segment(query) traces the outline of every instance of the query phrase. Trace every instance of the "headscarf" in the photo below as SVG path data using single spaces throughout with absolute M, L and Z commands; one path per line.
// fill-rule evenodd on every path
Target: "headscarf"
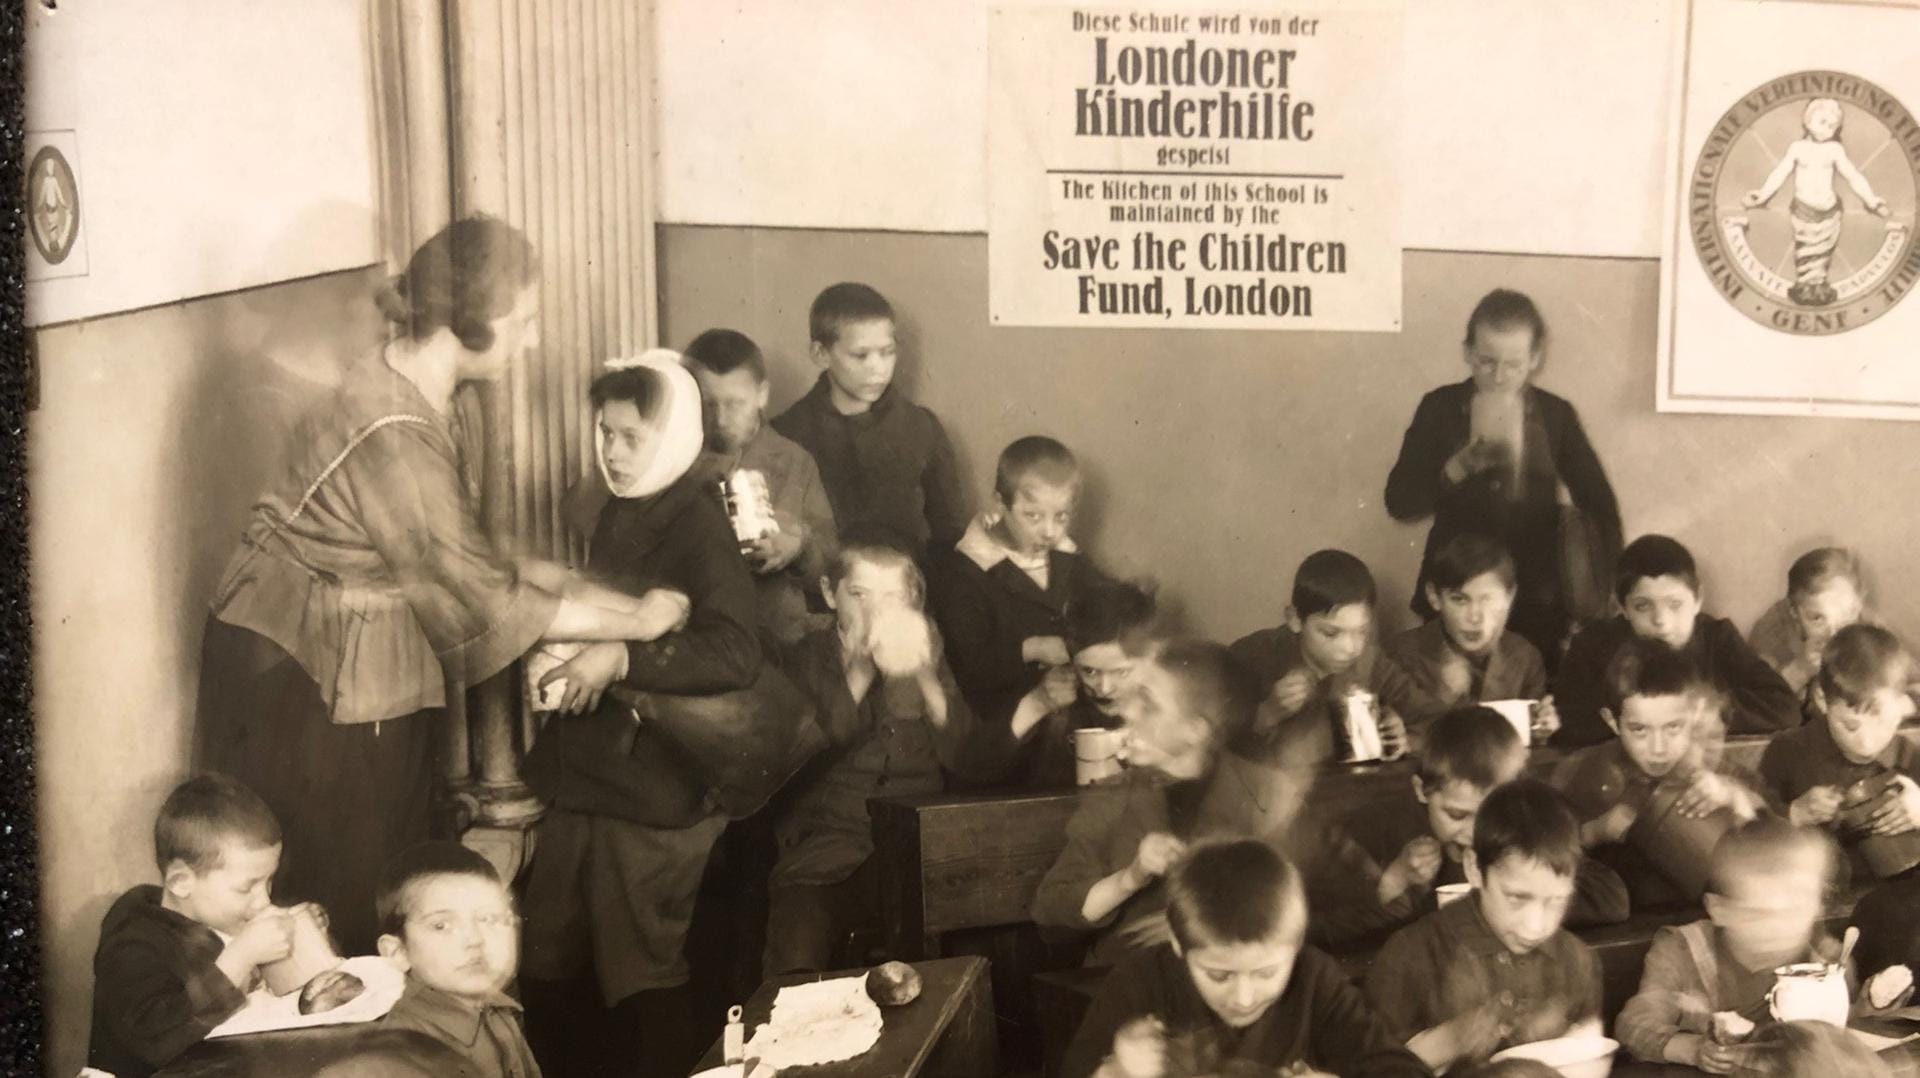
M 701 399 L 697 382 L 683 364 L 679 353 L 656 347 L 636 357 L 614 357 L 602 365 L 607 372 L 646 367 L 660 377 L 661 397 L 652 420 L 658 431 L 651 457 L 633 480 L 623 485 L 616 484 L 606 466 L 603 443 L 597 434 L 594 440 L 596 461 L 612 495 L 623 498 L 645 498 L 661 492 L 688 472 L 700 454 L 704 441 Z

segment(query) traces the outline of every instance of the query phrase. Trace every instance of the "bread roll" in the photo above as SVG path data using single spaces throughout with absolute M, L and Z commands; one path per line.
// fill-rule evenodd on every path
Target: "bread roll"
M 301 990 L 297 1004 L 299 1013 L 303 1015 L 322 1013 L 333 1010 L 359 997 L 365 991 L 365 985 L 357 976 L 338 969 L 323 972 L 312 978 Z

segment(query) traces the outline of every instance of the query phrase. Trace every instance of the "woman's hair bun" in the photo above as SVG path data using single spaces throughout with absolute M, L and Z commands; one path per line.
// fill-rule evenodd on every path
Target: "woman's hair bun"
M 409 297 L 408 277 L 404 272 L 390 276 L 377 290 L 374 297 L 376 305 L 384 316 L 390 321 L 402 325 L 408 325 L 413 321 L 414 313 Z

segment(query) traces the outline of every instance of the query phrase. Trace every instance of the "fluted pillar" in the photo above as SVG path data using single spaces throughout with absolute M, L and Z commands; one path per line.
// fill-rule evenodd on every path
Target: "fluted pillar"
M 583 543 L 562 524 L 561 500 L 592 458 L 586 389 L 603 358 L 640 351 L 656 338 L 651 162 L 650 5 L 640 0 L 445 0 L 453 209 L 459 216 L 482 211 L 512 223 L 528 235 L 541 257 L 541 347 L 502 382 L 481 392 L 479 412 L 486 426 L 482 496 L 485 525 L 501 549 L 577 562 Z M 510 828 L 528 823 L 539 810 L 518 779 L 518 760 L 531 734 L 517 667 L 469 693 L 471 750 L 480 823 Z

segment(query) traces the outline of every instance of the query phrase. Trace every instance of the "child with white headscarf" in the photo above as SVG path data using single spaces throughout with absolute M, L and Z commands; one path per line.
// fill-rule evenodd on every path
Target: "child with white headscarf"
M 695 1028 L 688 998 L 685 940 L 705 862 L 728 820 L 706 800 L 706 790 L 682 769 L 665 768 L 644 806 L 612 815 L 553 806 L 544 820 L 526 894 L 523 978 L 528 993 L 530 1039 L 559 1057 L 544 1064 L 551 1073 L 572 1073 L 570 1053 L 586 1053 L 591 1059 L 639 1061 L 643 1074 L 686 1074 L 702 1046 L 684 1043 Z M 600 513 L 589 547 L 587 576 L 649 604 L 677 604 L 685 616 L 679 627 L 647 642 L 588 647 L 548 676 L 566 682 L 562 710 L 595 711 L 609 685 L 647 693 L 700 696 L 746 689 L 761 673 L 753 580 L 719 501 L 691 470 L 703 444 L 699 389 L 674 352 L 655 350 L 635 360 L 614 360 L 592 386 L 596 460 L 614 496 Z M 605 1029 L 633 1044 L 579 1036 L 578 1001 L 559 986 L 589 977 L 611 1015 Z

